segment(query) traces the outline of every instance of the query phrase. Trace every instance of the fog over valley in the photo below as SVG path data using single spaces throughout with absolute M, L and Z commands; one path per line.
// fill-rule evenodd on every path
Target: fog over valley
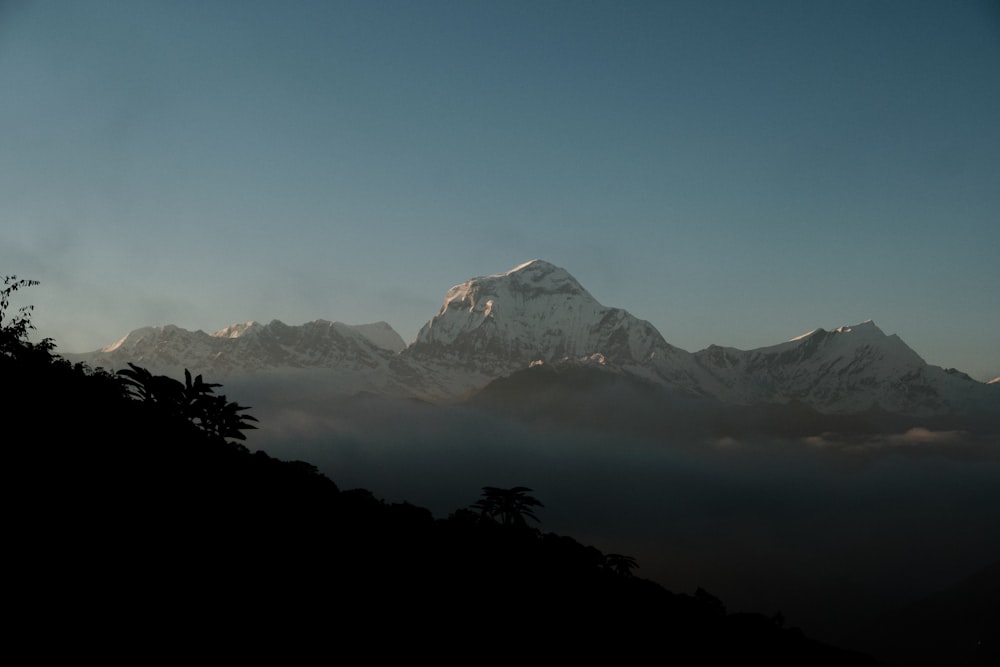
M 996 438 L 914 427 L 895 434 L 840 436 L 819 433 L 794 439 L 756 436 L 745 438 L 660 434 L 628 435 L 565 424 L 537 424 L 498 416 L 483 408 L 368 396 L 322 398 L 307 384 L 297 393 L 273 392 L 266 381 L 241 380 L 226 386 L 262 420 L 248 443 L 276 456 L 310 461 L 344 488 L 363 487 L 389 502 L 410 501 L 442 517 L 475 501 L 482 485 L 530 487 L 546 506 L 538 511 L 542 530 L 570 534 L 601 549 L 637 557 L 641 574 L 674 590 L 692 592 L 701 585 L 737 609 L 784 613 L 790 623 L 804 627 L 810 634 L 838 641 L 872 616 L 950 586 L 997 560 L 1000 550 L 1000 450 Z

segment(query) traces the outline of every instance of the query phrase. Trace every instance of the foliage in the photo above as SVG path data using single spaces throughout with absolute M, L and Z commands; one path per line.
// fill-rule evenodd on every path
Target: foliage
M 54 346 L 52 340 L 47 338 L 36 344 L 32 344 L 27 340 L 28 332 L 35 329 L 30 320 L 30 314 L 33 309 L 32 305 L 24 306 L 18 309 L 17 313 L 8 320 L 7 314 L 12 296 L 17 290 L 27 287 L 38 285 L 39 281 L 23 279 L 19 279 L 13 275 L 3 277 L 4 286 L 0 293 L 0 354 L 11 357 L 19 357 L 32 352 L 48 353 Z
M 12 275 L 3 277 L 3 287 L 0 291 L 0 357 L 15 363 L 19 373 L 26 373 L 37 383 L 61 369 L 92 379 L 91 385 L 96 388 L 99 382 L 109 394 L 127 395 L 156 410 L 156 420 L 185 420 L 210 437 L 224 440 L 229 439 L 246 440 L 243 431 L 256 428 L 251 422 L 258 421 L 253 417 L 243 413 L 247 408 L 214 393 L 214 389 L 222 385 L 204 382 L 201 375 L 194 377 L 185 369 L 185 383 L 163 376 L 153 375 L 150 371 L 130 363 L 130 368 L 122 370 L 114 377 L 100 370 L 92 371 L 81 364 L 74 367 L 51 352 L 55 346 L 53 341 L 47 338 L 38 343 L 28 341 L 28 333 L 35 328 L 29 319 L 34 306 L 22 306 L 14 315 L 8 315 L 12 298 L 19 289 L 39 285 L 38 281 L 18 278 Z M 116 391 L 109 385 L 116 382 L 125 387 Z M 60 376 L 62 384 L 69 380 L 64 371 Z M 58 392 L 60 388 L 52 386 L 47 391 Z
M 240 413 L 249 408 L 227 400 L 225 395 L 215 395 L 214 390 L 220 384 L 203 382 L 201 374 L 192 379 L 191 372 L 185 369 L 185 383 L 163 375 L 154 375 L 146 369 L 129 362 L 130 368 L 117 371 L 133 398 L 153 406 L 165 415 L 186 420 L 207 434 L 222 439 L 233 438 L 244 441 L 246 437 L 242 431 L 257 428 L 249 422 L 258 421 L 254 417 Z
M 482 517 L 487 517 L 506 527 L 523 527 L 527 525 L 525 518 L 529 518 L 537 522 L 539 521 L 531 509 L 533 507 L 545 507 L 542 503 L 532 496 L 526 495 L 533 490 L 522 486 L 513 487 L 509 489 L 487 486 L 482 488 L 483 497 L 471 506 L 480 511 Z
M 629 577 L 634 576 L 632 569 L 639 567 L 635 558 L 630 556 L 614 553 L 609 553 L 604 556 L 604 568 L 621 576 Z

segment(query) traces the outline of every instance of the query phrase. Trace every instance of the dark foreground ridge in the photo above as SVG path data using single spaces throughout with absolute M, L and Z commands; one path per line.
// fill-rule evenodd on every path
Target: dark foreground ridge
M 13 327 L 0 313 L 0 372 L 5 381 L 2 397 L 6 428 L 8 509 L 6 602 L 16 620 L 8 635 L 42 651 L 122 657 L 140 655 L 256 655 L 356 657 L 428 656 L 447 663 L 495 658 L 764 659 L 770 664 L 876 664 L 871 659 L 810 640 L 797 630 L 784 628 L 780 615 L 727 614 L 722 602 L 700 588 L 694 595 L 676 594 L 633 574 L 630 560 L 530 526 L 531 489 L 485 489 L 483 500 L 442 520 L 411 504 L 386 504 L 362 489 L 344 491 L 308 463 L 281 461 L 238 444 L 252 419 L 199 377 L 176 381 L 136 369 L 117 376 L 69 364 L 53 354 L 51 340 L 32 345 L 24 336 L 28 323 Z M 514 511 L 497 500 L 514 495 Z

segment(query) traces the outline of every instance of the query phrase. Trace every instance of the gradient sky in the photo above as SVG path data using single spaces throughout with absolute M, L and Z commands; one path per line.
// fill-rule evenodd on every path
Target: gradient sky
M 0 273 L 41 280 L 21 301 L 34 303 L 38 335 L 54 337 L 61 351 L 93 350 L 140 326 L 170 323 L 212 331 L 242 320 L 389 322 L 407 341 L 439 310 L 446 289 L 473 276 L 500 272 L 538 257 L 567 268 L 603 304 L 622 307 L 654 324 L 668 341 L 692 352 L 713 343 L 745 348 L 774 344 L 810 330 L 873 320 L 887 333 L 897 333 L 930 363 L 959 368 L 982 380 L 1000 373 L 1000 4 L 989 0 L 601 2 L 335 2 L 0 0 Z

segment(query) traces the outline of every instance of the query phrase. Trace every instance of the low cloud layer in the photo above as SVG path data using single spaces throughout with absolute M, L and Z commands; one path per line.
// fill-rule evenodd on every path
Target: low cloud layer
M 363 397 L 345 399 L 268 395 L 264 387 L 241 386 L 241 403 L 255 404 L 261 427 L 247 443 L 282 458 L 300 458 L 316 465 L 343 488 L 363 487 L 389 502 L 407 501 L 430 508 L 440 518 L 477 500 L 482 486 L 529 486 L 546 506 L 538 512 L 542 529 L 571 535 L 608 552 L 627 553 L 639 559 L 640 573 L 682 593 L 702 586 L 721 597 L 731 608 L 771 613 L 780 608 L 792 624 L 802 625 L 810 634 L 836 640 L 852 620 L 949 585 L 1000 557 L 1000 442 L 955 431 L 935 431 L 916 427 L 891 435 L 848 438 L 826 434 L 790 439 L 621 437 L 605 432 L 514 422 L 480 409 L 436 406 L 414 401 Z

